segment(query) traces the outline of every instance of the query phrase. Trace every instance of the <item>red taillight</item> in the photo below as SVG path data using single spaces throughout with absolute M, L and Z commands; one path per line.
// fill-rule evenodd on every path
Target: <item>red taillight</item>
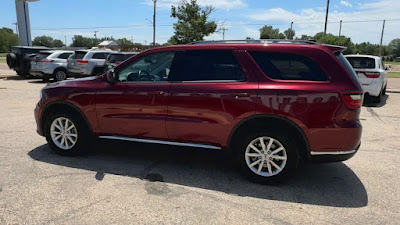
M 356 72 L 364 75 L 368 78 L 379 78 L 380 74 L 379 72 Z
M 117 65 L 121 64 L 121 62 L 115 62 L 116 66 Z
M 364 72 L 364 75 L 369 78 L 379 78 L 380 74 L 379 72 Z
M 86 64 L 90 62 L 86 60 L 85 60 L 77 60 L 77 63 L 84 64 Z
M 351 109 L 353 110 L 358 109 L 362 106 L 363 98 L 363 93 L 355 92 L 341 92 L 340 95 L 347 108 Z
M 40 62 L 49 63 L 55 61 L 53 60 L 46 59 L 42 59 L 38 61 Z

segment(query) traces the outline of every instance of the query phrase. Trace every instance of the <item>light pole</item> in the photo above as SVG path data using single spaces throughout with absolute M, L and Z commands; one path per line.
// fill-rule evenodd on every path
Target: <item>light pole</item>
M 339 35 L 339 39 L 341 37 L 342 25 L 342 20 L 340 20 L 340 24 Z
M 324 36 L 324 43 L 326 43 L 326 36 L 327 28 L 328 18 L 329 10 L 330 0 L 327 0 L 326 16 L 325 21 Z
M 292 41 L 294 37 L 293 32 L 293 23 L 295 22 L 291 22 L 290 33 L 290 38 Z
M 153 19 L 153 46 L 155 46 L 156 36 L 156 4 L 158 0 L 152 0 L 154 4 L 154 8 Z

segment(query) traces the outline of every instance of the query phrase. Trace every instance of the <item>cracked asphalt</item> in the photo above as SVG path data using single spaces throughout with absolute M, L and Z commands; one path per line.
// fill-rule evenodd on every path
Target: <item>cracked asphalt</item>
M 287 182 L 276 186 L 267 186 L 250 183 L 241 177 L 224 152 L 139 144 L 129 144 L 118 142 L 101 142 L 94 153 L 79 157 L 62 157 L 54 154 L 47 145 L 44 138 L 36 134 L 33 110 L 39 98 L 39 91 L 45 84 L 38 80 L 22 80 L 17 77 L 0 80 L 0 224 L 270 224 L 398 224 L 400 219 L 400 133 L 400 93 L 388 93 L 382 104 L 363 107 L 361 118 L 364 127 L 361 148 L 356 156 L 343 163 L 304 165 L 295 177 Z M 389 86 L 400 87 L 400 80 L 390 79 Z

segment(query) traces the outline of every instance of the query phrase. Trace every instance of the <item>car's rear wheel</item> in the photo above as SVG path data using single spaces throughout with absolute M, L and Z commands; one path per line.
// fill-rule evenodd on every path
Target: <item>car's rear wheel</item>
M 293 140 L 295 139 L 289 140 L 288 135 L 284 135 L 283 133 L 271 130 L 259 130 L 254 132 L 250 132 L 242 141 L 237 142 L 238 144 L 236 151 L 238 155 L 238 159 L 241 170 L 245 177 L 257 183 L 273 183 L 285 180 L 291 175 L 297 167 L 299 160 L 299 156 L 297 147 Z
M 57 154 L 69 156 L 76 155 L 85 152 L 91 137 L 90 131 L 86 125 L 86 123 L 79 118 L 73 116 L 68 114 L 53 114 L 47 119 L 45 127 L 45 133 L 46 139 L 49 145 Z
M 386 95 L 386 92 L 387 86 L 386 86 L 383 88 L 382 95 Z
M 67 79 L 67 75 L 66 71 L 62 69 L 57 69 L 59 70 L 55 70 L 53 74 L 53 79 L 56 81 L 62 81 Z

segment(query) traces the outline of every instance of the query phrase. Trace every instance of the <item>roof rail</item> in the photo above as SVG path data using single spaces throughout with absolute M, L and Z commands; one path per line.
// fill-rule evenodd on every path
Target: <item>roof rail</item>
M 263 39 L 257 40 L 248 39 L 244 40 L 221 40 L 203 41 L 193 42 L 189 44 L 259 44 L 257 43 L 264 44 L 272 43 L 281 44 L 286 44 L 290 43 L 297 44 L 318 44 L 313 40 L 295 40 L 275 39 Z

